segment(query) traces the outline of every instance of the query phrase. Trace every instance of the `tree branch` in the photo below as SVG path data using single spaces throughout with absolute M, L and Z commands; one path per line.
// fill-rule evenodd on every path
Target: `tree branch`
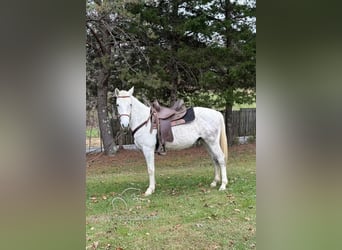
M 95 38 L 100 47 L 102 55 L 105 55 L 106 53 L 106 51 L 103 45 L 103 44 L 94 30 L 90 25 L 86 23 L 87 28 L 88 28 Z

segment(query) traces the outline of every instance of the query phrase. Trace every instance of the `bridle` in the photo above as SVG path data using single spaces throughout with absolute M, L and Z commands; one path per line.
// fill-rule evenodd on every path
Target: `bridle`
M 157 113 L 155 113 L 153 108 L 151 106 L 150 114 L 148 118 L 146 120 L 133 130 L 132 131 L 132 135 L 133 137 L 135 133 L 141 128 L 145 125 L 147 125 L 147 124 L 150 119 L 152 124 L 152 117 Z M 119 114 L 119 119 L 122 116 L 127 116 L 130 120 L 131 115 L 132 114 Z M 129 98 L 132 96 L 117 96 L 117 98 Z M 152 133 L 153 127 L 151 123 L 151 126 L 150 133 Z
M 119 114 L 119 118 L 121 118 L 121 116 L 127 116 L 130 120 L 131 114 Z M 117 96 L 117 98 L 129 98 L 132 96 Z

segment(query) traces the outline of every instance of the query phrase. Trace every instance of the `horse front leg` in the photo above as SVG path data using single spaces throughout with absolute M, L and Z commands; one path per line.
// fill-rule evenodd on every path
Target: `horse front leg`
M 147 169 L 149 177 L 149 186 L 146 191 L 144 196 L 148 196 L 152 194 L 155 190 L 155 175 L 154 156 L 154 149 L 146 148 L 143 149 L 143 154 L 144 154 L 147 166 Z

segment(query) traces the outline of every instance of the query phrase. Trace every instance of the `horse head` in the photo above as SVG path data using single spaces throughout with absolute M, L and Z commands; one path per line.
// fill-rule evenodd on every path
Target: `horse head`
M 134 87 L 131 88 L 131 89 L 127 91 L 123 90 L 115 89 L 114 95 L 116 98 L 116 103 L 118 114 L 119 114 L 120 124 L 122 128 L 127 129 L 130 125 L 130 121 L 132 109 L 132 96 L 134 91 Z

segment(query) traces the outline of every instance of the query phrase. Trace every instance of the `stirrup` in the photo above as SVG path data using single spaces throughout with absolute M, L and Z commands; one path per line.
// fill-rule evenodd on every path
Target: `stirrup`
M 158 155 L 164 155 L 162 156 L 166 155 L 166 151 L 164 146 L 162 145 L 160 145 L 156 151 L 156 153 L 160 154 Z

